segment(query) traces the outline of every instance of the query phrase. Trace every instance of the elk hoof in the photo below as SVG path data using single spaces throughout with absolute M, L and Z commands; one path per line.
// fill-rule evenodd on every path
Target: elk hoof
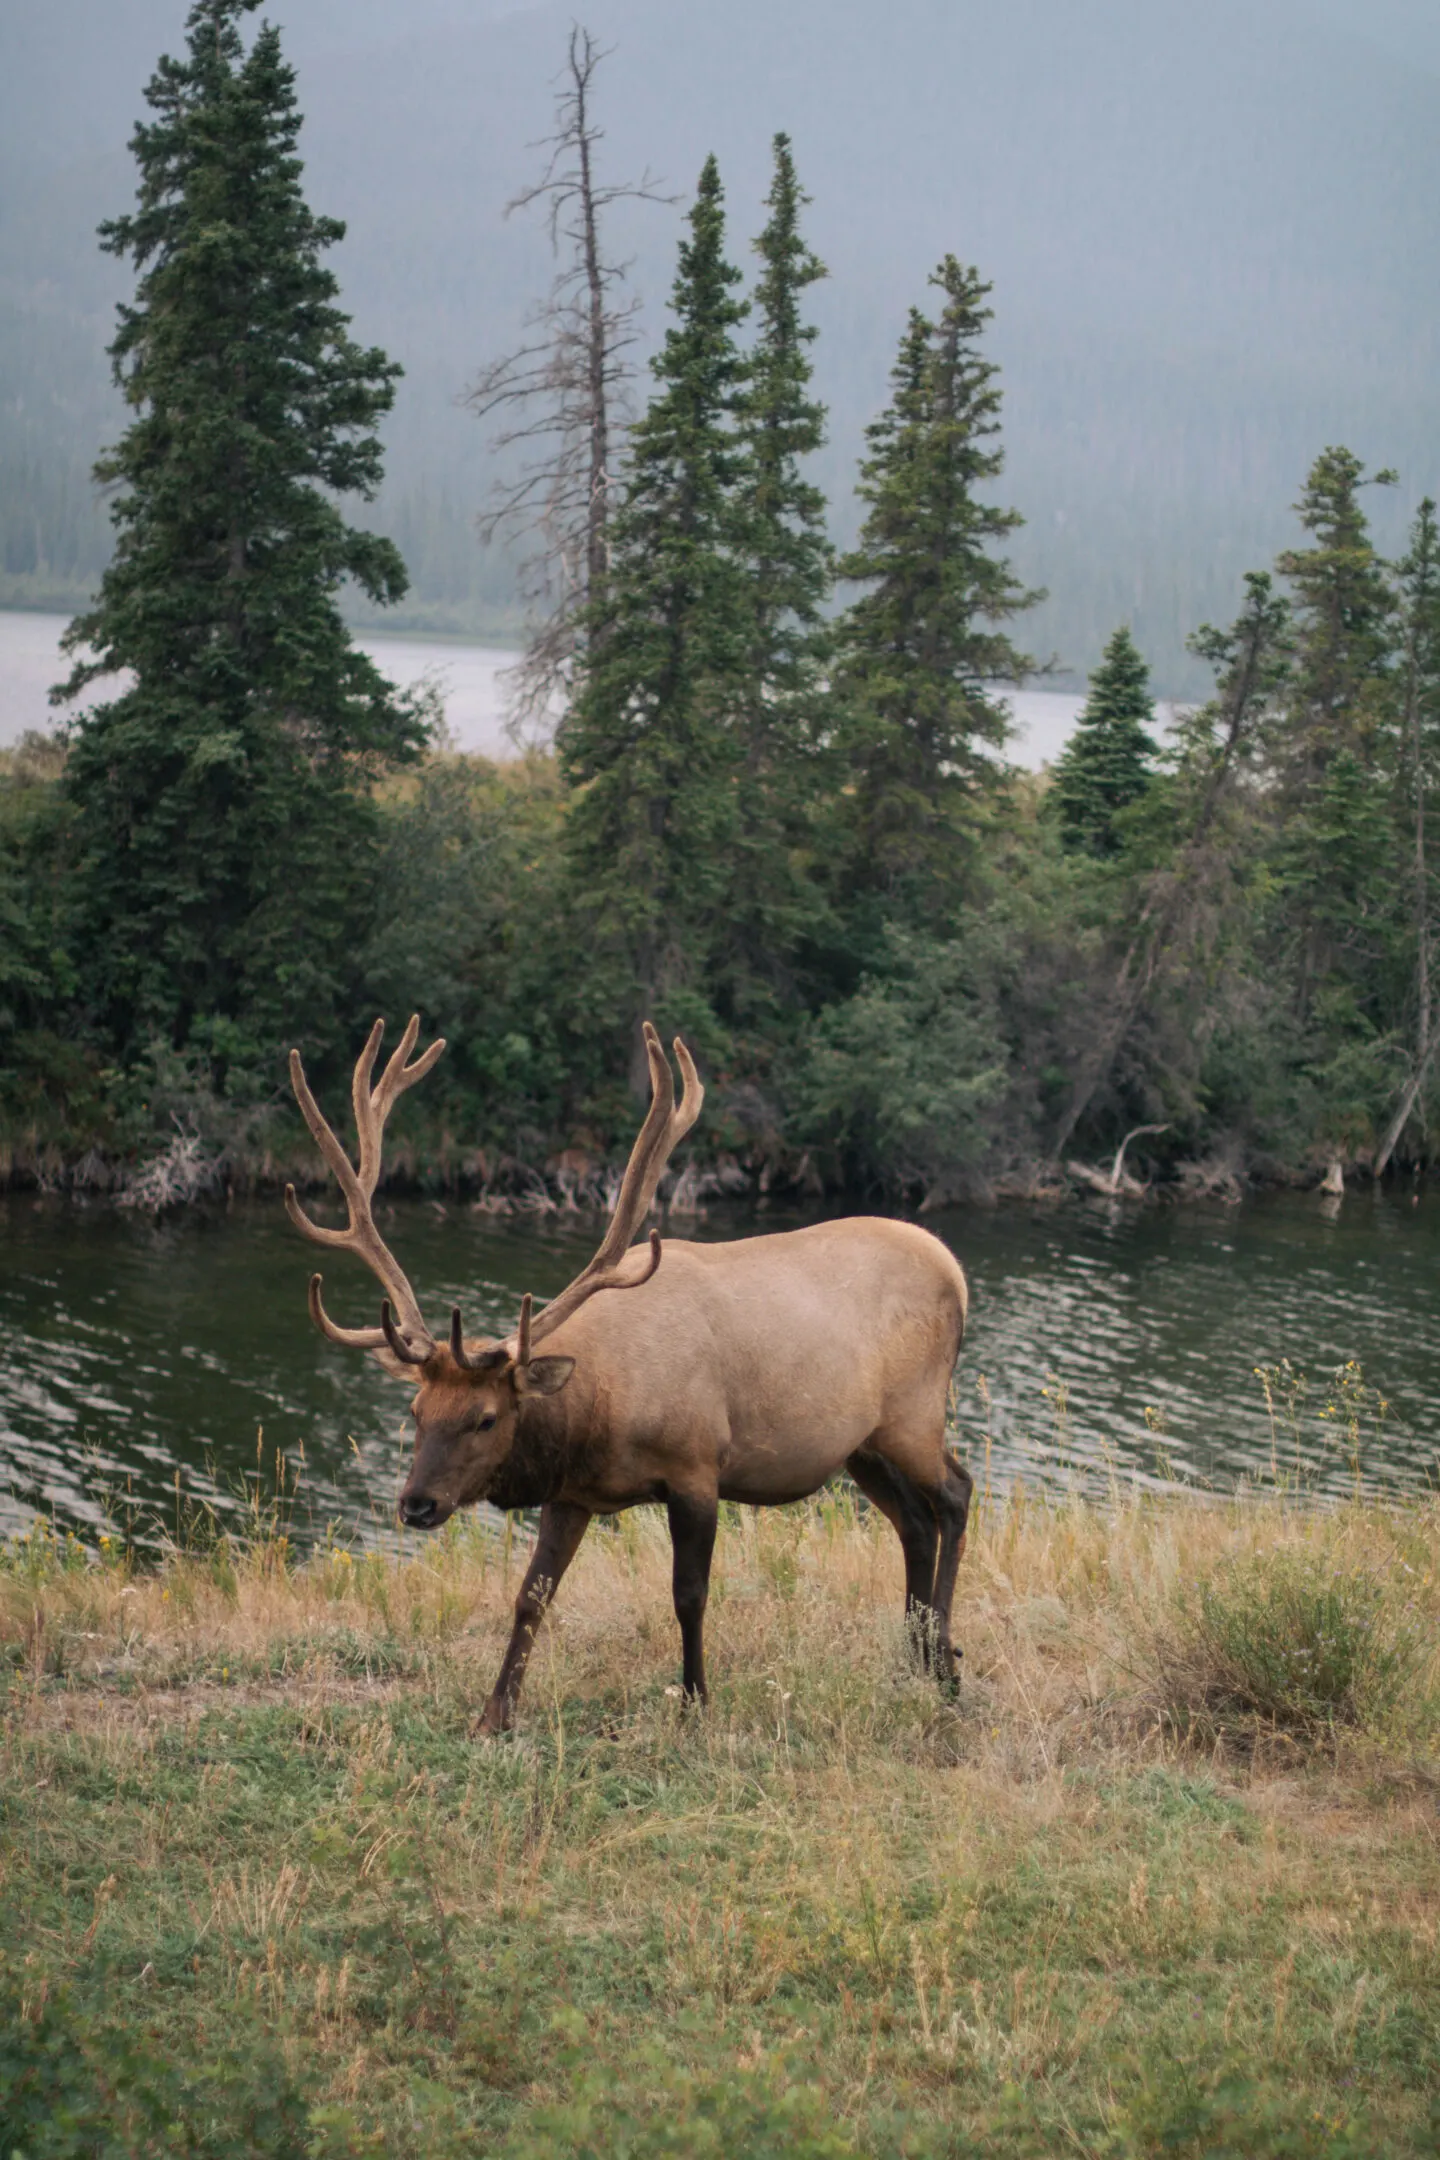
M 473 1740 L 490 1739 L 506 1735 L 512 1730 L 513 1718 L 507 1706 L 498 1707 L 491 1704 L 471 1726 L 469 1737 Z

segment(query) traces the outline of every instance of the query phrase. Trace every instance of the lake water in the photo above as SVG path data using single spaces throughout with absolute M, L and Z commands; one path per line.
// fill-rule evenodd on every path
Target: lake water
M 497 758 L 515 755 L 507 730 L 508 696 L 505 672 L 517 659 L 516 653 L 461 641 L 390 636 L 361 631 L 355 640 L 402 688 L 423 681 L 437 685 L 443 699 L 448 730 L 456 749 Z M 55 727 L 58 715 L 47 703 L 49 688 L 69 671 L 58 644 L 69 618 L 60 615 L 0 610 L 0 748 L 13 743 L 27 730 Z M 1018 731 L 1011 751 L 1017 761 L 1035 770 L 1059 754 L 1084 700 L 1065 692 L 1028 690 L 1008 694 Z M 103 696 L 104 684 L 97 684 L 90 695 Z
M 1430 1481 L 1440 1464 L 1439 1196 L 1349 1195 L 1338 1207 L 1313 1194 L 1272 1196 L 1236 1207 L 1126 1208 L 1106 1204 L 947 1212 L 928 1221 L 965 1262 L 973 1290 L 971 1329 L 956 1380 L 961 1446 L 996 1486 L 1022 1478 L 1205 1482 L 1222 1490 L 1296 1467 L 1319 1492 L 1348 1491 L 1357 1473 L 1343 1403 L 1330 1375 L 1352 1358 L 1389 1407 L 1363 1397 L 1358 1468 L 1368 1483 L 1401 1488 Z M 351 1535 L 387 1536 L 402 1461 L 405 1389 L 311 1330 L 304 1297 L 314 1253 L 290 1228 L 278 1199 L 151 1221 L 29 1194 L 0 1199 L 0 1528 L 20 1528 L 38 1509 L 74 1525 L 99 1522 L 107 1493 L 128 1493 L 148 1516 L 173 1519 L 177 1487 L 232 1514 L 258 1471 L 269 1489 L 278 1451 L 304 1467 L 295 1534 L 315 1537 L 333 1519 Z M 473 1332 L 507 1330 L 524 1289 L 552 1296 L 592 1251 L 601 1226 L 588 1218 L 496 1221 L 465 1206 L 410 1201 L 387 1214 L 384 1228 L 430 1313 L 460 1301 Z M 347 1322 L 373 1318 L 377 1291 L 359 1268 L 333 1263 L 326 1284 L 332 1311 Z M 795 1217 L 720 1212 L 677 1233 L 706 1239 L 786 1226 Z M 1273 1422 L 1255 1369 L 1289 1362 L 1308 1379 L 1300 1394 L 1282 1374 L 1272 1382 Z

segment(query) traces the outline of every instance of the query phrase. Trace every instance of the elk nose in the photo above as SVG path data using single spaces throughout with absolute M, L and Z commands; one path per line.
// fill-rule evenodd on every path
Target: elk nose
M 402 1522 L 408 1527 L 425 1528 L 433 1527 L 439 1514 L 438 1502 L 428 1495 L 404 1495 L 401 1500 L 399 1510 Z

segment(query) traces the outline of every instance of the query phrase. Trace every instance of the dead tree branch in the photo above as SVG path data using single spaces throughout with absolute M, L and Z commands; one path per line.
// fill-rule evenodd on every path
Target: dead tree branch
M 525 547 L 519 580 L 529 622 L 525 655 L 511 674 L 513 738 L 548 741 L 561 717 L 584 649 L 589 606 L 608 570 L 608 530 L 614 485 L 616 436 L 628 418 L 640 300 L 625 290 L 630 265 L 607 255 L 602 231 L 609 212 L 625 200 L 671 204 L 648 172 L 636 183 L 603 184 L 596 175 L 596 153 L 605 136 L 593 118 L 592 91 L 597 68 L 609 54 L 579 24 L 572 28 L 553 135 L 536 146 L 548 153 L 542 176 L 508 203 L 505 215 L 542 206 L 557 268 L 549 293 L 527 317 L 527 342 L 486 366 L 463 400 L 480 419 L 498 421 L 490 448 L 509 464 L 478 524 L 485 545 L 501 537 Z

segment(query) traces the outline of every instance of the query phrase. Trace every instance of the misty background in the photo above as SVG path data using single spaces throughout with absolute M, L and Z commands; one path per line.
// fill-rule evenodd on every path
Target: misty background
M 1371 501 L 1381 547 L 1397 541 L 1421 494 L 1439 491 L 1440 7 L 1417 0 L 886 0 L 592 0 L 582 18 L 612 52 L 597 85 L 608 179 L 652 173 L 681 198 L 674 207 L 628 206 L 612 227 L 615 251 L 632 257 L 648 346 L 661 336 L 682 218 L 706 151 L 716 151 L 727 188 L 732 258 L 749 266 L 776 129 L 789 130 L 812 206 L 806 228 L 832 275 L 810 295 L 831 438 L 815 476 L 830 492 L 837 541 L 854 533 L 853 481 L 865 425 L 882 407 L 903 317 L 948 249 L 994 280 L 992 351 L 1004 369 L 1006 472 L 998 492 L 1029 521 L 1012 549 L 1020 576 L 1051 591 L 1021 632 L 1031 650 L 1083 675 L 1118 621 L 1129 621 L 1165 695 L 1205 687 L 1183 641 L 1200 620 L 1230 620 L 1240 578 L 1296 536 L 1290 507 L 1317 450 L 1340 441 L 1402 482 Z M 387 484 L 371 515 L 402 547 L 414 589 L 385 625 L 506 641 L 518 632 L 511 563 L 474 537 L 494 465 L 461 393 L 483 364 L 513 343 L 550 278 L 549 242 L 536 216 L 503 217 L 506 200 L 537 173 L 574 6 L 438 0 L 271 0 L 299 77 L 309 201 L 350 226 L 332 259 L 359 340 L 381 345 L 407 369 L 386 433 Z M 183 44 L 184 0 L 0 0 L 0 605 L 72 608 L 91 590 L 108 554 L 109 527 L 89 466 L 123 424 L 104 353 L 130 275 L 97 250 L 94 227 L 132 201 L 135 169 L 125 147 L 158 55 Z

